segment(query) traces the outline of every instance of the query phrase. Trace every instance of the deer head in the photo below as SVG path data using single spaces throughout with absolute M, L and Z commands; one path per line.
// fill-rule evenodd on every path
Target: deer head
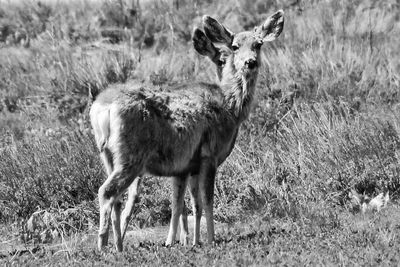
M 255 27 L 253 31 L 246 31 L 235 34 L 213 18 L 209 16 L 204 16 L 203 21 L 204 31 L 206 36 L 211 42 L 224 45 L 230 49 L 232 57 L 231 63 L 233 68 L 240 74 L 247 76 L 257 71 L 260 64 L 259 53 L 260 55 L 260 49 L 265 42 L 269 42 L 274 40 L 279 36 L 283 29 L 284 22 L 282 9 L 272 15 L 259 26 Z

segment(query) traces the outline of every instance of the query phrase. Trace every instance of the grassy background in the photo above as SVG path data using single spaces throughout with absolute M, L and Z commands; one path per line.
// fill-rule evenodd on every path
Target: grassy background
M 400 101 L 400 5 L 396 0 L 374 1 L 233 1 L 202 1 L 192 0 L 158 1 L 76 1 L 1 1 L 0 10 L 0 219 L 4 240 L 20 239 L 28 244 L 40 244 L 47 240 L 40 235 L 55 230 L 62 240 L 94 231 L 98 222 L 97 189 L 105 178 L 88 121 L 89 95 L 102 91 L 108 84 L 134 79 L 162 85 L 188 80 L 215 81 L 215 70 L 210 62 L 195 53 L 191 43 L 191 31 L 200 23 L 202 14 L 210 14 L 235 31 L 250 30 L 278 8 L 285 10 L 285 28 L 278 40 L 263 49 L 262 62 L 258 85 L 258 101 L 250 118 L 242 127 L 235 149 L 218 171 L 215 196 L 215 220 L 234 226 L 217 234 L 217 247 L 189 249 L 178 247 L 168 249 L 150 241 L 137 246 L 128 245 L 125 253 L 118 255 L 111 250 L 103 256 L 95 251 L 95 240 L 81 241 L 61 251 L 41 248 L 32 255 L 5 254 L 5 260 L 31 264 L 73 262 L 79 265 L 94 261 L 104 264 L 143 262 L 150 264 L 233 264 L 245 265 L 249 263 L 308 264 L 397 264 L 400 240 L 397 234 L 400 212 L 396 202 L 399 196 Z M 169 179 L 149 177 L 145 182 L 133 225 L 140 227 L 167 225 L 170 216 Z M 352 213 L 353 208 L 347 196 L 351 187 L 372 196 L 385 191 L 390 191 L 392 203 L 387 210 L 377 215 L 360 216 Z M 48 214 L 48 219 L 34 232 L 26 230 L 25 221 L 36 211 Z

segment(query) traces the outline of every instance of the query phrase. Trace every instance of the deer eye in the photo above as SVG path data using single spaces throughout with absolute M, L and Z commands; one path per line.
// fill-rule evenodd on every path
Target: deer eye
M 253 44 L 253 47 L 256 49 L 260 49 L 263 43 L 264 42 L 257 42 Z
M 232 45 L 232 50 L 235 51 L 237 51 L 239 48 L 239 46 L 235 44 Z

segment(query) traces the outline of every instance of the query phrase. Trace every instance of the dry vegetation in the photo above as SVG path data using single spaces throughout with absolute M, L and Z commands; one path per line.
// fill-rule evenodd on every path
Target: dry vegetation
M 400 239 L 398 235 L 400 209 L 397 204 L 400 182 L 400 3 L 394 0 L 318 1 L 212 1 L 186 0 L 164 1 L 83 1 L 0 1 L 0 260 L 31 265 L 96 264 L 195 265 L 304 264 L 399 265 Z M 281 7 L 285 12 L 285 28 L 279 40 L 263 50 L 263 67 L 260 73 L 258 102 L 251 117 L 242 128 L 235 149 L 218 172 L 215 196 L 215 220 L 231 226 L 218 232 L 216 247 L 184 248 L 180 247 L 166 248 L 154 240 L 128 245 L 124 254 L 114 254 L 112 250 L 102 255 L 95 250 L 95 240 L 90 237 L 97 227 L 97 190 L 104 178 L 88 120 L 89 95 L 102 90 L 109 84 L 134 79 L 164 86 L 186 80 L 215 81 L 215 71 L 209 62 L 195 53 L 190 41 L 192 29 L 200 22 L 202 14 L 209 14 L 218 18 L 233 30 L 250 29 L 269 14 Z M 152 177 L 145 181 L 143 192 L 133 225 L 141 227 L 166 225 L 170 217 L 168 179 Z M 355 215 L 347 194 L 352 189 L 372 196 L 389 190 L 391 197 L 389 207 L 378 214 Z M 27 228 L 26 221 L 34 212 L 43 215 L 34 230 Z M 61 247 L 45 245 L 46 242 L 61 243 Z M 28 253 L 21 252 L 20 247 L 28 247 Z

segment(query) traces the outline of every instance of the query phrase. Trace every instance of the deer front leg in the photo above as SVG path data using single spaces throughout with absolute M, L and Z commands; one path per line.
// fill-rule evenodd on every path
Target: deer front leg
M 188 244 L 188 239 L 189 233 L 188 228 L 187 213 L 187 209 L 185 203 L 183 205 L 182 213 L 180 217 L 180 244 L 184 246 L 187 246 Z
M 194 223 L 194 231 L 193 246 L 200 244 L 200 224 L 202 213 L 203 208 L 199 190 L 199 175 L 194 175 L 196 176 L 190 176 L 189 179 L 189 188 L 191 199 L 194 218 L 195 218 Z
M 172 212 L 170 224 L 170 227 L 167 239 L 165 244 L 168 246 L 172 245 L 175 239 L 178 225 L 179 221 L 179 217 L 180 217 L 183 211 L 184 199 L 184 194 L 186 186 L 187 178 L 185 177 L 172 177 L 172 187 L 173 191 L 172 196 Z
M 199 177 L 199 184 L 201 195 L 202 200 L 205 212 L 206 221 L 207 225 L 207 238 L 209 244 L 213 243 L 214 239 L 214 230 L 213 209 L 214 187 L 215 176 L 216 172 L 216 166 L 215 161 L 210 158 L 207 158 L 202 161 Z

